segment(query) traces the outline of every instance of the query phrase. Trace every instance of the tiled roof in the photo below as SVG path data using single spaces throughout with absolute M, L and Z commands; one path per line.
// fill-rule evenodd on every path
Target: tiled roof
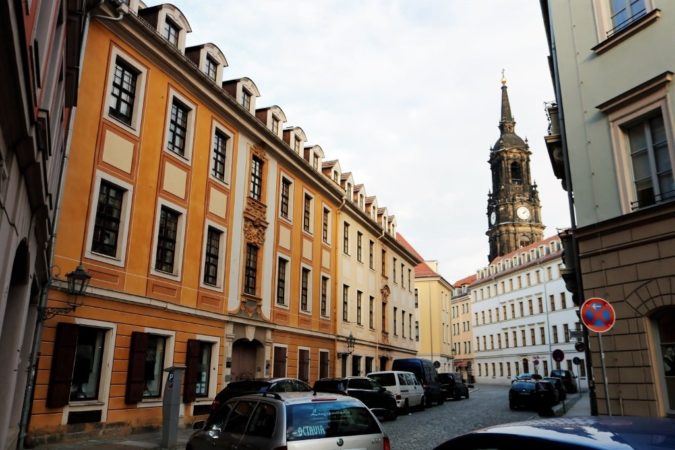
M 470 286 L 472 284 L 476 281 L 477 277 L 474 273 L 473 275 L 468 276 L 453 283 L 453 286 L 458 287 L 460 287 L 464 285 Z
M 411 253 L 417 257 L 421 262 L 415 266 L 415 274 L 416 278 L 442 277 L 436 272 L 425 262 L 423 257 L 416 250 L 400 233 L 396 233 L 396 238 L 399 243 L 403 246 Z
M 529 252 L 531 249 L 535 249 L 542 245 L 546 245 L 550 244 L 553 240 L 559 240 L 559 236 L 555 235 L 533 243 L 527 246 L 521 247 L 520 248 L 502 256 L 500 256 L 491 261 L 489 265 L 499 264 L 498 263 L 503 260 L 508 260 L 520 254 Z

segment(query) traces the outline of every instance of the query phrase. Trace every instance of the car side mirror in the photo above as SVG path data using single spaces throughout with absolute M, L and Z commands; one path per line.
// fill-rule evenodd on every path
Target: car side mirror
M 199 430 L 203 429 L 205 425 L 205 421 L 201 420 L 203 421 L 198 421 L 193 423 L 192 428 L 194 430 Z

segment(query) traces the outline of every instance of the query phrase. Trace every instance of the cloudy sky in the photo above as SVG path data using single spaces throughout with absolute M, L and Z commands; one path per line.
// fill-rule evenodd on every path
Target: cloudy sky
M 439 272 L 451 283 L 487 265 L 487 194 L 490 189 L 489 149 L 499 136 L 501 70 L 505 69 L 517 134 L 528 139 L 532 153 L 531 171 L 540 191 L 546 237 L 569 225 L 566 196 L 551 171 L 543 138 L 548 127 L 543 103 L 554 98 L 548 70 L 546 40 L 538 1 L 530 0 L 263 0 L 171 0 L 188 18 L 193 31 L 187 37 L 187 46 L 213 41 L 224 53 L 229 63 L 224 79 L 251 77 L 261 92 L 257 107 L 279 105 L 287 115 L 289 125 L 303 127 L 310 144 L 321 144 L 327 160 L 338 159 L 344 171 L 352 171 L 356 184 L 364 183 L 368 195 L 377 195 L 378 203 L 397 217 L 398 229 L 426 260 L 439 260 Z

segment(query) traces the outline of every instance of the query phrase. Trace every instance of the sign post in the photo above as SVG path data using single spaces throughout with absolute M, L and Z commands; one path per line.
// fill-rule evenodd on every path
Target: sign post
M 594 331 L 598 334 L 599 344 L 601 356 L 601 364 L 607 404 L 608 415 L 612 416 L 608 387 L 608 382 L 606 374 L 605 359 L 602 338 L 602 334 L 608 331 L 614 326 L 616 319 L 616 315 L 613 307 L 607 300 L 595 297 L 596 298 L 590 298 L 583 303 L 580 309 L 580 314 L 582 322 L 589 330 Z

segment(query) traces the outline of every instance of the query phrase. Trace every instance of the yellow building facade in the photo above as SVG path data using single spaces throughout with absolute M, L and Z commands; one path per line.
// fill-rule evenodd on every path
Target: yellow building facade
M 453 288 L 451 301 L 452 309 L 451 315 L 452 323 L 452 333 L 454 360 L 454 369 L 462 374 L 463 379 L 470 383 L 474 382 L 473 368 L 474 364 L 473 341 L 474 343 L 473 332 L 471 290 L 471 286 L 476 280 L 476 275 L 471 275 L 453 283 Z

